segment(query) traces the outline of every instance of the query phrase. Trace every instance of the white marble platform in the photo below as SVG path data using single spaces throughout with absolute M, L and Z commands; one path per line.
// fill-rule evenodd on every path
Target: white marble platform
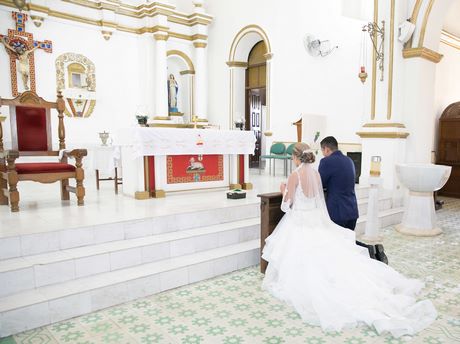
M 188 193 L 171 195 L 164 199 L 135 200 L 125 196 L 114 194 L 111 183 L 103 184 L 99 192 L 95 191 L 94 180 L 85 181 L 88 187 L 85 207 L 77 207 L 75 200 L 60 202 L 58 185 L 43 185 L 32 183 L 19 187 L 23 190 L 20 213 L 10 213 L 8 207 L 0 207 L 0 309 L 0 337 L 73 317 L 155 293 L 212 277 L 259 263 L 260 254 L 259 201 L 256 194 L 277 191 L 282 178 L 253 174 L 254 190 L 248 191 L 246 200 L 227 200 L 224 191 L 210 191 L 202 193 Z M 400 222 L 403 208 L 394 208 L 390 195 L 382 195 L 379 201 L 379 222 L 382 227 Z M 356 187 L 361 217 L 358 221 L 357 233 L 365 227 L 368 187 Z

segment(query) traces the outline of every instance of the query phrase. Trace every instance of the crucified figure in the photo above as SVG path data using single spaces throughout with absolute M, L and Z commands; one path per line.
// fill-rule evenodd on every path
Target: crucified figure
M 28 50 L 24 46 L 12 47 L 7 43 L 6 37 L 2 37 L 4 39 L 0 41 L 5 45 L 6 48 L 14 53 L 19 61 L 19 69 L 22 79 L 25 90 L 29 91 L 29 79 L 30 75 L 29 60 L 29 55 L 35 50 L 39 47 L 38 45 Z

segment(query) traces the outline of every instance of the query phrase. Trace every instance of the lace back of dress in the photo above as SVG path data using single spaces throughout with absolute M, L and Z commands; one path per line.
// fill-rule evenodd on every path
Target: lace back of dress
M 298 183 L 295 195 L 294 205 L 301 206 L 302 203 L 308 203 L 310 204 L 314 202 L 317 208 L 327 209 L 326 208 L 323 189 L 320 174 L 309 164 L 302 163 L 297 169 L 296 167 L 295 173 L 298 177 Z

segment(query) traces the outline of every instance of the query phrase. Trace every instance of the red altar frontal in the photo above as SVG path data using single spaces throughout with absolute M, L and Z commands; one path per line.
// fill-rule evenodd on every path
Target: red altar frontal
M 166 193 L 193 190 L 223 188 L 244 188 L 248 189 L 252 187 L 249 181 L 249 156 L 254 150 L 254 136 L 252 132 L 238 131 L 222 131 L 203 129 L 130 128 L 125 130 L 124 135 L 125 139 L 122 145 L 122 155 L 124 186 L 124 193 L 139 199 L 151 197 L 164 197 Z

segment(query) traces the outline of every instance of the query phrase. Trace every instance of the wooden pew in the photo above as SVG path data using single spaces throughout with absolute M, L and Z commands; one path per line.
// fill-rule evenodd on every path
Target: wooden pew
M 285 213 L 281 210 L 282 196 L 281 192 L 275 192 L 273 193 L 267 193 L 258 195 L 261 199 L 261 250 L 261 254 L 265 244 L 265 240 L 273 231 Z M 260 268 L 262 273 L 264 273 L 267 267 L 267 262 L 261 258 L 260 263 Z

